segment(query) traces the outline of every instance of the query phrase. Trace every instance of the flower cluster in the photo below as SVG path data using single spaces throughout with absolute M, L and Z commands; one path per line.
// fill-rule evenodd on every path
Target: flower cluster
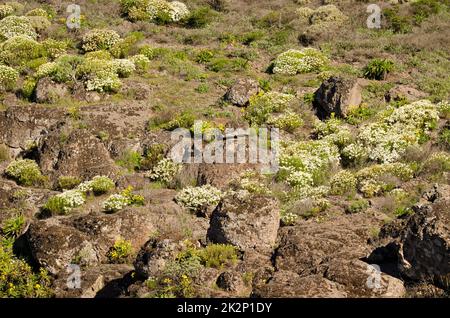
M 126 261 L 129 256 L 133 253 L 133 250 L 131 242 L 123 239 L 119 238 L 109 250 L 107 254 L 108 259 L 110 263 L 122 263 Z
M 112 48 L 116 44 L 120 41 L 120 36 L 116 31 L 104 29 L 94 29 L 85 34 L 82 40 L 82 46 L 83 50 L 87 52 L 101 50 L 108 50 Z
M 353 139 L 352 134 L 349 128 L 343 124 L 341 120 L 333 116 L 325 122 L 318 120 L 316 121 L 314 127 L 315 135 L 319 138 L 327 141 L 338 146 L 341 149 L 350 143 Z
M 213 206 L 217 205 L 220 201 L 222 196 L 222 191 L 210 185 L 205 185 L 201 187 L 190 187 L 182 189 L 177 195 L 175 199 L 178 203 L 193 211 L 198 211 L 203 208 L 207 206 Z
M 279 115 L 269 115 L 267 122 L 267 124 L 271 125 L 280 129 L 290 132 L 292 132 L 303 125 L 303 121 L 300 115 L 289 110 L 284 113 Z
M 65 205 L 64 211 L 67 213 L 72 209 L 76 207 L 78 207 L 84 204 L 86 200 L 85 198 L 85 194 L 82 192 L 78 190 L 69 190 L 67 191 L 66 191 L 61 194 L 57 195 L 59 198 L 63 199 L 66 204 Z
M 121 83 L 119 76 L 125 77 L 130 75 L 135 70 L 135 66 L 133 62 L 127 59 L 115 60 L 105 60 L 94 58 L 89 58 L 84 60 L 84 62 L 78 66 L 76 71 L 77 77 L 84 81 L 88 91 L 108 92 L 110 91 L 115 92 L 121 87 Z
M 190 12 L 186 5 L 184 3 L 177 1 L 168 2 L 170 7 L 169 14 L 173 22 L 177 22 L 189 16 Z
M 357 142 L 347 145 L 341 152 L 341 156 L 344 162 L 349 165 L 357 165 L 367 160 L 368 156 L 368 154 L 365 147 L 361 144 Z
M 156 164 L 156 165 L 147 175 L 151 180 L 155 181 L 159 181 L 167 183 L 171 182 L 175 175 L 176 175 L 181 171 L 182 167 L 182 165 L 176 163 L 169 159 L 164 158 Z
M 173 22 L 177 22 L 187 17 L 190 13 L 187 7 L 184 3 L 178 1 L 174 1 L 170 2 L 163 0 L 122 0 L 122 6 L 123 10 L 128 16 L 132 21 L 139 21 L 143 20 L 154 21 L 162 17 L 169 19 Z
M 319 71 L 330 62 L 328 59 L 323 53 L 318 50 L 311 48 L 304 48 L 306 49 L 298 50 L 292 49 L 280 54 L 276 59 L 274 63 L 273 72 L 280 74 L 294 75 L 300 73 L 307 73 L 312 72 Z
M 247 170 L 238 177 L 237 181 L 237 188 L 245 190 L 249 192 L 249 193 L 266 194 L 270 193 L 270 189 L 268 188 L 262 175 L 253 170 Z
M 342 170 L 336 174 L 332 177 L 330 183 L 331 189 L 331 193 L 337 195 L 343 195 L 343 194 L 352 192 L 356 190 L 357 180 L 355 176 L 351 172 L 346 170 Z
M 439 117 L 439 111 L 437 106 L 428 101 L 419 101 L 394 109 L 391 114 L 377 122 L 369 124 L 362 128 L 357 140 L 366 150 L 370 159 L 374 161 L 383 162 L 393 162 L 399 159 L 409 146 L 418 145 L 423 139 L 427 137 L 430 131 L 435 128 Z
M 129 199 L 124 196 L 120 194 L 112 194 L 103 204 L 103 209 L 108 212 L 116 212 L 121 210 L 129 205 Z
M 290 226 L 295 224 L 298 219 L 298 215 L 288 211 L 282 210 L 281 213 L 281 221 L 282 225 L 286 226 Z
M 330 25 L 331 23 L 336 26 L 348 19 L 335 5 L 330 4 L 330 5 L 321 6 L 315 10 L 310 14 L 309 19 L 310 23 L 313 24 Z
M 250 98 L 250 103 L 246 110 L 245 117 L 252 125 L 259 125 L 265 123 L 268 119 L 269 115 L 273 113 L 278 113 L 284 111 L 295 98 L 293 95 L 276 92 L 268 92 L 255 95 Z
M 413 170 L 408 165 L 396 162 L 398 163 L 376 164 L 363 169 L 357 172 L 355 176 L 358 182 L 357 186 L 359 191 L 366 197 L 372 197 L 380 194 L 386 191 L 391 186 L 389 183 L 389 178 L 394 177 L 406 181 L 413 177 Z
M 283 146 L 280 152 L 280 168 L 279 176 L 293 186 L 300 187 L 307 187 L 312 185 L 317 177 L 328 171 L 331 165 L 339 163 L 339 150 L 335 145 L 323 140 L 315 140 L 311 141 L 290 142 Z
M 21 159 L 12 162 L 6 167 L 5 173 L 9 178 L 13 179 L 20 184 L 26 186 L 36 185 L 37 183 L 41 182 L 43 177 L 39 168 L 39 167 L 35 161 L 28 159 Z
M 136 70 L 136 66 L 135 65 L 131 60 L 127 59 L 117 59 L 110 62 L 112 63 L 114 68 L 115 68 L 115 71 L 119 77 L 123 77 L 124 78 L 128 77 Z
M 0 65 L 0 90 L 10 90 L 14 88 L 19 77 L 19 73 L 14 69 L 10 67 L 4 65 Z
M 1 6 L 0 4 L 0 20 L 8 16 L 9 16 L 14 13 L 14 8 L 11 6 L 6 4 L 2 4 Z
M 0 40 L 4 40 L 12 38 L 18 36 L 24 36 L 34 40 L 37 39 L 37 34 L 35 30 L 27 17 L 8 16 L 0 20 Z
M 80 192 L 87 193 L 91 192 L 96 195 L 100 195 L 108 192 L 113 189 L 115 186 L 115 182 L 108 177 L 104 176 L 95 176 L 92 180 L 84 182 L 79 185 L 78 184 L 77 190 L 82 191 Z
M 103 204 L 103 208 L 105 212 L 110 212 L 110 213 L 119 211 L 128 206 L 133 205 L 144 205 L 144 198 L 140 195 L 133 194 L 133 187 L 128 187 L 119 194 L 114 194 L 109 197 Z
M 150 65 L 150 61 L 146 56 L 142 54 L 137 54 L 139 55 L 135 55 L 129 58 L 131 62 L 133 62 L 135 66 L 135 67 L 139 72 L 143 72 L 147 70 L 148 69 Z

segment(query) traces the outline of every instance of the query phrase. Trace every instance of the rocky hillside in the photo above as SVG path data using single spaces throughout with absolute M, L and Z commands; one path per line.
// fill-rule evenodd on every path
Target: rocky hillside
M 0 3 L 0 297 L 449 297 L 450 289 L 450 6 L 449 0 L 395 0 L 383 2 L 368 11 L 369 2 L 361 0 L 114 0 L 78 1 L 42 0 Z M 222 143 L 207 132 L 250 127 L 280 129 L 279 168 L 267 174 L 260 163 L 176 162 L 170 154 L 177 141 L 172 132 L 181 127 L 191 134 L 200 129 L 206 136 L 201 146 L 224 150 Z M 369 28 L 377 19 L 366 21 L 370 15 L 379 13 L 380 27 Z M 273 138 L 263 148 L 274 146 Z

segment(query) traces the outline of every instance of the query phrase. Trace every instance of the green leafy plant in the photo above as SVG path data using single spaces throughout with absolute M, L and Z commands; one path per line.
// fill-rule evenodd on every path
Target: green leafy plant
M 226 265 L 236 263 L 238 259 L 238 252 L 237 248 L 231 245 L 221 244 L 212 244 L 207 246 L 203 249 L 198 252 L 202 264 L 207 267 L 217 268 L 221 268 Z
M 58 189 L 63 190 L 70 190 L 76 188 L 81 182 L 81 180 L 79 178 L 70 176 L 62 176 L 58 178 Z
M 2 233 L 7 237 L 17 238 L 22 232 L 23 228 L 25 224 L 25 219 L 23 215 L 20 215 L 6 220 L 2 228 Z
M 352 202 L 345 208 L 345 212 L 350 214 L 359 213 L 364 211 L 369 207 L 369 203 L 367 200 L 363 199 L 359 199 Z
M 8 177 L 15 180 L 18 184 L 26 186 L 30 186 L 37 185 L 41 184 L 44 180 L 44 178 L 40 171 L 39 167 L 35 161 L 28 159 L 20 159 L 10 163 L 6 169 L 5 172 Z
M 131 242 L 123 239 L 124 238 L 119 238 L 121 239 L 116 240 L 114 244 L 110 249 L 107 254 L 108 259 L 110 263 L 116 264 L 125 263 L 129 258 L 133 252 L 133 250 Z
M 386 78 L 387 74 L 391 72 L 393 70 L 394 66 L 394 65 L 393 61 L 386 59 L 372 59 L 363 70 L 363 74 L 365 78 L 378 80 L 382 80 Z

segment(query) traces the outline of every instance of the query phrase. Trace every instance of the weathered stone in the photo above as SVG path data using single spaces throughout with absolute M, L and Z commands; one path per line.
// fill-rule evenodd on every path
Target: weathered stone
M 64 98 L 68 97 L 70 94 L 69 88 L 64 84 L 60 84 L 53 81 L 49 78 L 43 78 L 38 81 L 35 91 L 36 102 L 41 103 L 47 103 L 51 104 L 55 103 Z
M 323 82 L 319 89 L 315 93 L 313 105 L 319 118 L 323 119 L 330 117 L 332 113 L 339 117 L 345 117 L 350 109 L 353 107 L 359 106 L 362 100 L 361 93 L 361 88 L 356 79 L 346 79 L 333 76 Z
M 257 94 L 259 90 L 259 86 L 257 82 L 253 80 L 249 79 L 239 79 L 230 87 L 225 96 L 225 100 L 226 100 L 235 105 L 241 107 L 246 106 L 249 102 L 250 97 Z
M 262 251 L 270 251 L 274 246 L 276 239 L 280 221 L 280 211 L 276 200 L 272 198 L 263 196 L 254 196 L 246 194 L 236 193 L 224 198 L 212 214 L 208 234 L 208 239 L 212 242 L 216 243 L 231 244 L 236 246 L 243 250 L 254 249 Z
M 409 102 L 411 102 L 419 100 L 424 98 L 428 95 L 416 89 L 415 88 L 404 85 L 399 85 L 395 87 L 394 87 L 386 94 L 385 98 L 387 102 L 396 101 L 402 100 L 405 99 Z

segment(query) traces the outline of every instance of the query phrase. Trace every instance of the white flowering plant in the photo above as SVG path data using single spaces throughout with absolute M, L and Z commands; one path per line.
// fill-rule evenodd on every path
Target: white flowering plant
M 154 168 L 145 175 L 154 181 L 158 181 L 166 183 L 170 183 L 173 179 L 182 169 L 182 165 L 174 162 L 175 161 L 165 158 L 157 163 Z
M 281 93 L 277 92 L 268 92 L 266 93 L 262 93 L 251 97 L 249 105 L 246 110 L 245 117 L 252 125 L 260 125 L 266 122 L 272 113 L 280 113 L 287 109 L 292 101 L 295 99 L 295 95 Z
M 133 193 L 133 187 L 130 186 L 122 191 L 120 194 L 114 194 L 109 197 L 106 201 L 104 201 L 102 206 L 105 212 L 113 213 L 121 210 L 128 206 L 134 205 L 141 206 L 145 204 L 144 196 L 138 195 Z
M 0 65 L 0 91 L 3 90 L 12 90 L 15 86 L 19 77 L 19 72 L 15 70 L 16 69 L 4 65 Z
M 278 174 L 278 178 L 287 181 L 291 186 L 303 188 L 311 186 L 318 181 L 320 177 L 329 170 L 331 166 L 338 164 L 340 160 L 338 147 L 324 140 L 315 140 L 311 141 L 287 142 L 282 145 L 279 158 L 280 164 L 280 170 Z
M 85 52 L 88 52 L 100 50 L 108 50 L 112 48 L 116 44 L 120 41 L 120 36 L 116 31 L 105 29 L 94 29 L 85 34 L 82 40 L 82 47 Z
M 22 17 L 10 15 L 0 20 L 0 40 L 6 40 L 18 36 L 22 36 L 27 37 L 31 39 L 36 40 L 38 35 L 37 34 L 31 23 L 27 17 Z
M 180 191 L 175 198 L 176 202 L 182 205 L 190 210 L 195 212 L 199 212 L 203 208 L 210 206 L 216 206 L 220 201 L 223 195 L 222 191 L 210 185 L 205 185 L 200 187 L 191 187 L 185 188 Z
M 18 184 L 26 186 L 38 185 L 43 181 L 43 177 L 38 165 L 35 161 L 28 159 L 20 159 L 12 162 L 8 165 L 5 171 L 6 176 L 16 181 Z
M 292 49 L 280 54 L 275 60 L 273 66 L 273 73 L 278 74 L 295 75 L 299 73 L 307 73 L 321 71 L 329 64 L 329 60 L 323 53 L 316 49 L 312 48 L 307 48 L 300 50 Z

